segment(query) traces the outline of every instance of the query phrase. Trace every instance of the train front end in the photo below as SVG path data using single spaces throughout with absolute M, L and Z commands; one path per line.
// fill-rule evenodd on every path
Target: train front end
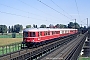
M 37 32 L 33 31 L 31 28 L 27 28 L 23 30 L 23 44 L 24 42 L 26 46 L 29 47 L 33 46 L 34 45 L 38 42 Z

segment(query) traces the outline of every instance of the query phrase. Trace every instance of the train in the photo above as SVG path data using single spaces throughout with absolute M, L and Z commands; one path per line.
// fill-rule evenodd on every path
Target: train
M 48 42 L 49 41 L 53 40 L 53 39 L 66 36 L 77 33 L 79 31 L 76 29 L 68 29 L 70 28 L 65 29 L 53 28 L 27 28 L 23 30 L 23 44 L 24 42 L 27 47 L 38 46 L 42 45 Z

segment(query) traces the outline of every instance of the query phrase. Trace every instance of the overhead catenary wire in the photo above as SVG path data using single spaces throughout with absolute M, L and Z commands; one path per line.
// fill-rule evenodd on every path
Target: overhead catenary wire
M 63 9 L 57 4 L 52 0 L 50 1 L 54 4 L 64 12 L 72 18 L 72 16 Z
M 13 15 L 23 17 L 25 17 L 30 18 L 26 16 L 25 16 L 12 13 L 0 11 L 0 13 L 3 13 Z
M 55 18 L 55 16 L 52 14 L 50 14 L 46 12 L 42 11 L 42 10 L 35 7 L 21 0 L 17 0 L 20 2 L 28 6 L 33 8 L 34 9 L 47 15 Z M 44 21 L 51 22 L 53 21 L 50 21 L 46 18 L 48 17 L 44 18 L 48 20 L 46 20 Z M 61 19 L 57 17 L 56 17 L 56 21 L 57 19 Z M 51 18 L 50 20 L 52 20 Z M 54 21 L 53 23 L 55 23 Z
M 27 18 L 31 18 L 34 19 L 48 21 L 45 19 L 35 18 L 28 16 L 30 15 L 26 16 L 21 15 L 8 12 L 6 12 L 0 11 L 0 13 L 2 13 L 11 15 L 23 17 Z M 42 17 L 44 16 L 37 15 L 39 14 L 34 14 L 27 11 L 26 11 L 16 8 L 3 4 L 0 3 L 0 5 L 10 8 L 16 10 L 30 14 L 31 14 Z M 46 18 L 47 18 L 47 17 L 43 17 Z
M 65 15 L 53 8 L 46 4 L 40 0 L 36 0 L 43 4 L 49 8 L 62 15 L 68 18 L 69 19 L 73 19 Z
M 81 19 L 80 18 L 79 9 L 78 8 L 77 1 L 75 0 L 77 10 L 79 17 L 80 21 Z
M 86 21 L 86 18 L 81 21 L 81 22 L 86 25 L 88 25 L 83 21 Z
M 31 5 L 24 2 L 20 0 L 17 0 L 24 4 L 31 7 L 36 10 L 38 10 L 38 11 L 43 13 L 52 17 L 56 17 L 43 11 L 33 6 L 31 6 Z
M 41 19 L 35 18 L 28 16 L 21 15 L 8 12 L 6 12 L 0 11 L 0 13 L 2 13 L 12 15 L 22 17 L 35 19 L 39 20 L 43 20 Z
M 37 14 L 36 14 L 26 11 L 19 9 L 13 7 L 3 4 L 0 3 L 0 5 L 10 8 L 20 11 L 30 14 L 42 17 L 44 16 L 41 16 Z M 46 18 L 48 17 L 43 17 Z

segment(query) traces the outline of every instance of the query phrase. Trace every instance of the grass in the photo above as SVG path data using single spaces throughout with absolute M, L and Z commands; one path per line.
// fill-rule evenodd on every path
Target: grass
M 23 39 L 21 38 L 0 38 L 0 55 L 6 54 L 12 52 L 17 51 L 21 49 L 21 44 L 18 43 L 23 41 Z
M 0 46 L 12 44 L 13 43 L 22 42 L 24 40 L 21 38 L 0 38 Z
M 80 57 L 79 60 L 90 60 L 90 57 Z

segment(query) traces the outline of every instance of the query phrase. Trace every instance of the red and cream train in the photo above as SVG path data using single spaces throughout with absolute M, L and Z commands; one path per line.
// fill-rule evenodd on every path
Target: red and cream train
M 74 34 L 78 32 L 77 29 L 70 29 L 66 28 L 68 29 L 64 29 L 50 28 L 27 28 L 23 30 L 23 42 L 27 45 L 25 46 L 29 46 L 27 47 L 31 46 L 42 43 L 43 42 L 45 42 L 51 40 L 55 38 L 66 36 L 72 34 Z

